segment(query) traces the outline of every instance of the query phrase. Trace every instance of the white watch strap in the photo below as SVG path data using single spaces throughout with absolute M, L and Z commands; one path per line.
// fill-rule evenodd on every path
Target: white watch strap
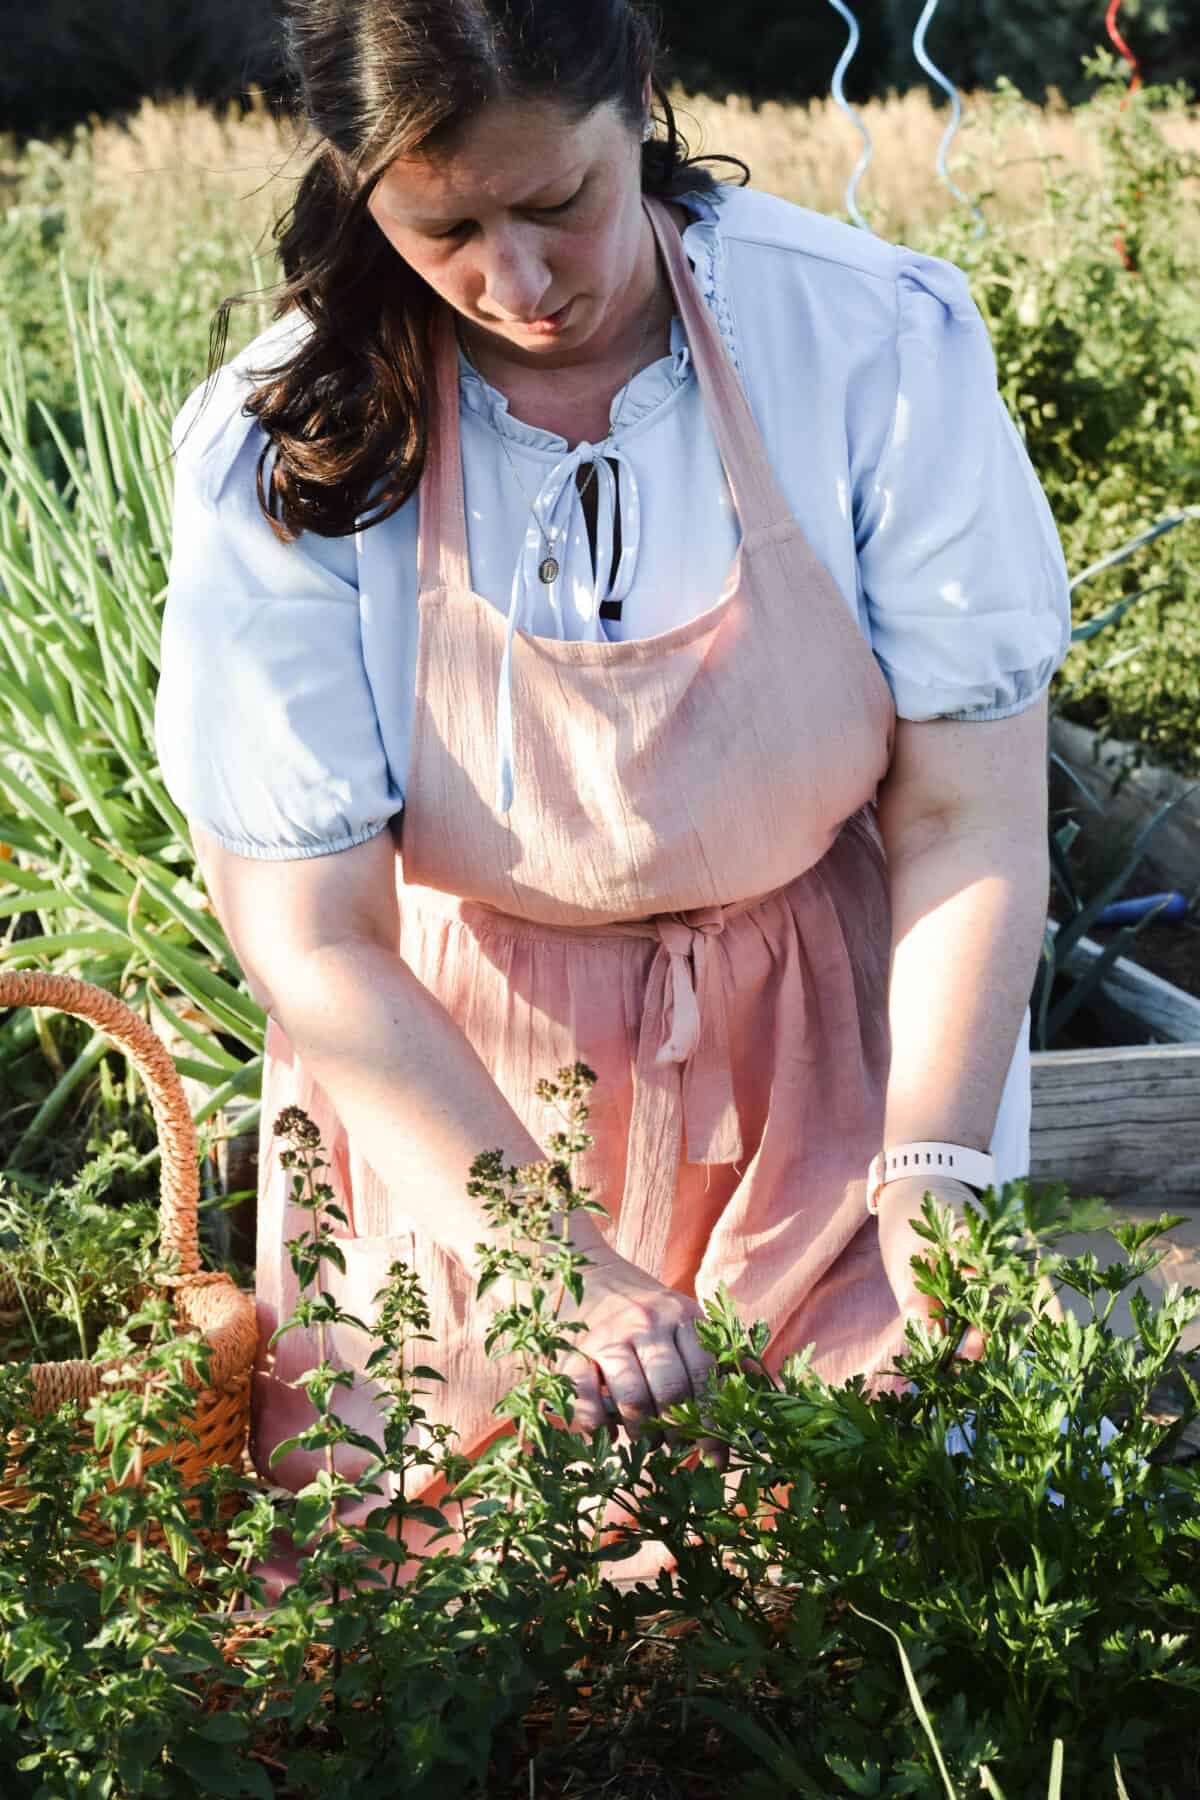
M 912 1176 L 941 1174 L 980 1189 L 995 1186 L 995 1162 L 991 1155 L 969 1147 L 938 1141 L 918 1141 L 899 1145 L 880 1152 L 873 1161 L 868 1172 L 866 1203 L 869 1214 L 877 1215 L 879 1193 L 890 1182 Z

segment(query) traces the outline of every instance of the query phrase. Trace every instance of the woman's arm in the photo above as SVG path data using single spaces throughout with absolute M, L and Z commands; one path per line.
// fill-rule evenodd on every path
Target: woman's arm
M 974 723 L 951 721 L 899 722 L 891 771 L 880 793 L 879 820 L 888 856 L 893 940 L 889 1000 L 892 1048 L 884 1133 L 884 1145 L 931 1138 L 988 1150 L 1044 935 L 1048 893 L 1047 705 L 1045 699 L 1008 720 Z M 961 1206 L 970 1192 L 956 1182 L 919 1179 L 890 1183 L 880 1196 L 880 1251 L 902 1313 L 929 1317 L 930 1301 L 913 1286 L 911 1258 L 926 1247 L 911 1229 L 927 1187 L 943 1203 Z M 982 1344 L 973 1333 L 966 1354 L 978 1354 Z
M 328 1094 L 355 1145 L 388 1189 L 398 1194 L 421 1228 L 477 1275 L 476 1242 L 489 1240 L 487 1220 L 465 1191 L 470 1164 L 482 1150 L 499 1147 L 510 1164 L 541 1161 L 545 1153 L 512 1109 L 455 1020 L 400 959 L 395 845 L 388 831 L 350 850 L 302 860 L 268 861 L 232 855 L 194 825 L 193 839 L 211 899 L 256 997 L 281 1026 L 309 1071 Z M 604 1250 L 604 1241 L 589 1214 L 571 1217 L 570 1238 L 590 1257 Z
M 885 1122 L 885 1144 L 933 1138 L 988 1149 L 1044 935 L 1048 895 L 1047 705 L 1044 699 L 1012 718 L 978 724 L 943 720 L 898 725 L 891 771 L 880 793 L 879 820 L 888 856 L 893 938 L 889 1000 L 892 1053 Z

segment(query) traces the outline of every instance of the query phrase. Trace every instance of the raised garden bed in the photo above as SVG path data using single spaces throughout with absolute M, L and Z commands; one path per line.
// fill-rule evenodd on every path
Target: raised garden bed
M 1155 1193 L 1172 1202 L 1200 1205 L 1200 1043 L 1036 1053 L 1033 1058 L 1033 1123 L 1031 1175 L 1038 1181 L 1065 1180 L 1076 1193 L 1095 1193 L 1107 1198 Z

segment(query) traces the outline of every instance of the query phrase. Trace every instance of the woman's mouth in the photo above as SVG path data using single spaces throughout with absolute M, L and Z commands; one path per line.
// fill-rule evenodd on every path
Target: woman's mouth
M 554 313 L 533 321 L 526 322 L 519 327 L 523 332 L 541 336 L 552 336 L 562 331 L 567 321 L 573 302 L 568 302 Z

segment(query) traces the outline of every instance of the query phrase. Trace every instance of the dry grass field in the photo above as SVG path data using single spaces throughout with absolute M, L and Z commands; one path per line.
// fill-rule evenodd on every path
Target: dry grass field
M 19 158 L 0 136 L 0 204 L 54 202 L 65 207 L 68 263 L 82 267 L 95 255 L 107 274 L 150 283 L 202 244 L 232 253 L 252 283 L 256 254 L 264 282 L 273 276 L 270 228 L 305 164 L 307 148 L 294 127 L 277 124 L 261 104 L 242 119 L 232 107 L 224 118 L 185 99 L 167 104 L 146 103 L 127 128 L 96 123 L 79 128 L 67 159 L 56 158 L 49 192 L 36 154 Z M 831 101 L 805 108 L 681 98 L 685 130 L 695 149 L 733 152 L 748 161 L 756 185 L 823 212 L 843 213 L 846 184 L 862 147 L 856 130 Z M 1062 106 L 1005 106 L 983 93 L 966 97 L 963 124 L 950 155 L 953 177 L 995 217 L 1028 217 L 1034 227 L 1043 207 L 1046 169 L 1095 166 L 1096 147 L 1077 116 Z M 935 177 L 935 155 L 949 112 L 934 108 L 922 92 L 912 92 L 862 109 L 875 141 L 874 159 L 858 198 L 873 227 L 894 240 L 916 241 L 957 203 Z M 1168 136 L 1200 153 L 1200 115 L 1166 121 Z M 239 326 L 246 331 L 252 315 L 243 312 Z

